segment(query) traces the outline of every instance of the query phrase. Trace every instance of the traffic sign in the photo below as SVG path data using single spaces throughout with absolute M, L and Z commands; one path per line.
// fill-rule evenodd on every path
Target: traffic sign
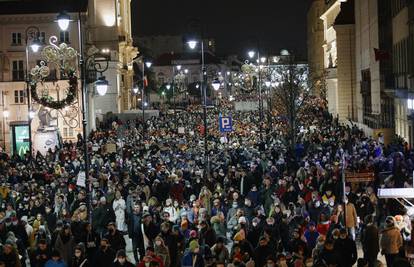
M 232 117 L 231 116 L 227 116 L 225 117 L 219 116 L 219 126 L 220 132 L 229 132 L 233 131 L 232 121 Z

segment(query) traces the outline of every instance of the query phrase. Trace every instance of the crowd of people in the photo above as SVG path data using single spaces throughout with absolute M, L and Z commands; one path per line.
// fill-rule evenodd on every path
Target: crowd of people
M 403 141 L 385 145 L 381 136 L 367 137 L 357 127 L 342 125 L 327 112 L 323 103 L 315 103 L 309 108 L 307 119 L 302 124 L 295 147 L 291 148 L 284 135 L 285 122 L 277 116 L 263 122 L 264 138 L 260 140 L 257 112 L 236 112 L 227 105 L 225 109 L 212 109 L 208 111 L 208 129 L 203 128 L 202 110 L 194 106 L 179 112 L 161 114 L 157 117 L 150 118 L 143 124 L 138 121 L 121 122 L 116 120 L 101 124 L 101 129 L 93 132 L 87 140 L 90 170 L 85 183 L 83 144 L 82 135 L 77 142 L 68 142 L 44 155 L 20 157 L 2 154 L 0 161 L 0 266 L 13 267 L 27 266 L 40 267 L 136 266 L 141 267 L 268 266 L 290 267 L 303 266 L 381 266 L 380 254 L 385 256 L 387 266 L 409 266 L 408 259 L 412 252 L 412 228 L 408 210 L 396 201 L 376 198 L 376 190 L 380 187 L 413 187 L 411 174 L 414 169 L 414 154 Z M 342 184 L 343 165 L 350 172 L 374 172 L 375 178 L 373 182 Z M 223 135 L 218 130 L 218 113 L 233 115 L 234 131 Z M 204 134 L 207 129 L 207 135 L 207 157 L 204 156 Z M 363 252 L 358 254 L 359 245 Z

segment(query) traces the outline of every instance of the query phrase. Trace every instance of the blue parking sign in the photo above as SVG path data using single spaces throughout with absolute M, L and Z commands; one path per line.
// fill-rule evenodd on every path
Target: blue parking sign
M 225 117 L 219 116 L 219 124 L 220 132 L 229 132 L 233 131 L 232 122 L 232 118 L 231 116 L 227 116 Z

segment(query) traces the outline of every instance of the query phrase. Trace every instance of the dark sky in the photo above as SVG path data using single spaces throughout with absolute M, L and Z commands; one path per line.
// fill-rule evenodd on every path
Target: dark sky
M 273 53 L 283 48 L 295 51 L 296 54 L 306 55 L 306 13 L 311 0 L 203 0 L 132 0 L 133 35 L 139 36 L 165 34 L 173 35 L 187 33 L 189 20 L 199 19 L 204 25 L 206 35 L 215 39 L 218 54 L 244 54 L 259 38 L 260 48 L 265 53 Z

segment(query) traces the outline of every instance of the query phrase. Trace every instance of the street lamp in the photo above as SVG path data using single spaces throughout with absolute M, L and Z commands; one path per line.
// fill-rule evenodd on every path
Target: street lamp
M 191 50 L 192 48 L 192 50 L 196 48 L 194 47 L 196 47 L 198 42 L 194 40 L 191 40 L 187 42 L 188 45 Z
M 87 116 L 88 104 L 87 100 L 88 94 L 87 84 L 90 83 L 90 72 L 100 72 L 101 76 L 95 83 L 95 88 L 99 95 L 104 95 L 108 89 L 108 82 L 102 74 L 104 72 L 109 68 L 109 56 L 104 56 L 97 58 L 97 51 L 85 59 L 83 46 L 84 44 L 82 30 L 82 16 L 79 14 L 77 21 L 79 42 L 79 64 L 81 83 L 82 112 L 83 140 L 83 152 L 85 177 L 86 185 L 85 185 L 88 195 L 88 200 L 89 222 L 92 222 L 92 188 L 89 177 L 90 166 L 88 149 L 87 138 L 87 131 L 88 121 Z M 59 13 L 56 20 L 61 30 L 65 31 L 69 28 L 70 16 L 64 11 Z M 105 61 L 106 65 L 100 65 Z
M 32 120 L 33 118 L 30 117 L 31 109 L 30 82 L 29 67 L 29 46 L 33 53 L 37 53 L 42 45 L 39 39 L 40 35 L 40 30 L 38 27 L 34 26 L 30 26 L 26 28 L 25 35 L 25 42 L 26 46 L 25 50 L 26 58 L 26 86 L 27 102 L 28 120 L 29 142 L 29 148 L 30 156 L 32 156 L 32 126 L 31 128 Z
M 271 81 L 267 80 L 266 82 L 265 80 L 265 86 L 268 88 L 270 88 L 272 84 L 271 85 Z
M 104 96 L 105 95 L 107 91 L 109 86 L 109 82 L 105 79 L 105 76 L 102 76 L 98 78 L 98 79 L 95 83 L 96 90 L 100 96 Z
M 212 82 L 212 86 L 215 91 L 218 91 L 220 88 L 221 84 L 219 80 L 217 79 L 216 79 Z
M 149 106 L 148 105 L 148 103 L 144 101 L 145 99 L 145 88 L 146 84 L 145 71 L 145 67 L 149 68 L 147 69 L 151 68 L 152 64 L 153 63 L 149 61 L 145 61 L 143 58 L 142 61 L 142 83 L 141 102 L 142 114 L 143 132 L 143 138 L 145 138 L 146 123 L 145 122 L 145 107 Z
M 263 116 L 263 105 L 262 94 L 261 67 L 260 62 L 263 61 L 263 64 L 266 60 L 266 58 L 264 57 L 260 57 L 260 53 L 259 51 L 255 52 L 254 50 L 250 50 L 248 53 L 249 58 L 252 59 L 254 58 L 256 54 L 257 54 L 256 61 L 258 65 L 258 79 L 259 99 L 259 131 L 260 141 L 263 142 L 262 128 Z
M 133 89 L 134 94 L 136 95 L 137 94 L 139 90 L 138 86 L 135 86 Z
M 202 92 L 203 92 L 203 109 L 204 131 L 204 165 L 205 163 L 204 170 L 204 174 L 205 172 L 204 178 L 207 178 L 208 168 L 209 164 L 208 163 L 208 156 L 207 135 L 207 95 L 205 83 L 206 83 L 205 57 L 204 56 L 204 43 L 202 39 L 200 40 L 201 46 L 201 68 L 202 78 L 200 83 Z M 199 41 L 195 40 L 189 40 L 187 43 L 190 48 L 191 49 L 195 49 Z
M 253 59 L 255 55 L 255 51 L 252 51 L 252 50 L 248 52 L 248 55 L 250 59 Z
M 166 87 L 167 90 L 170 90 L 171 86 L 170 84 L 167 84 Z
M 68 29 L 70 20 L 70 15 L 65 12 L 67 11 L 62 11 L 57 17 L 57 22 L 59 26 L 59 27 L 62 31 L 66 31 Z

